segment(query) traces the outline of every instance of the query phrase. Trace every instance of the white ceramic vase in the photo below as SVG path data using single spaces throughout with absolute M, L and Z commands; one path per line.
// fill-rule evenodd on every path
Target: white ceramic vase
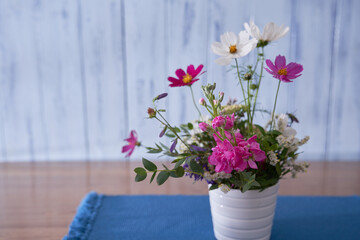
M 231 190 L 227 193 L 224 193 L 219 189 L 209 191 L 209 196 L 215 237 L 219 240 L 232 240 L 236 239 L 249 240 L 257 239 L 266 240 L 270 239 L 275 209 L 279 183 L 268 188 L 261 192 L 256 190 L 250 190 L 243 193 L 239 190 Z

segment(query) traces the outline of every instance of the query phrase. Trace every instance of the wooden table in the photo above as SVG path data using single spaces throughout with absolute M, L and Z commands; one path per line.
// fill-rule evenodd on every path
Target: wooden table
M 193 184 L 192 180 L 187 178 L 177 179 L 171 179 L 162 186 L 158 186 L 154 183 L 150 185 L 148 179 L 140 183 L 135 183 L 133 169 L 141 164 L 137 162 L 34 162 L 30 163 L 0 163 L 0 240 L 28 240 L 42 240 L 61 239 L 66 233 L 78 206 L 82 198 L 90 191 L 94 191 L 105 194 L 207 194 L 207 187 L 205 182 Z M 280 195 L 360 195 L 360 162 L 313 162 L 307 173 L 299 174 L 297 179 L 290 178 L 281 180 Z

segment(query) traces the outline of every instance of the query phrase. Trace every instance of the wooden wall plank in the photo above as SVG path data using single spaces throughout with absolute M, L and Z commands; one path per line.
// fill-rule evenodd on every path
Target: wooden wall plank
M 360 19 L 358 12 L 360 8 L 360 1 L 338 0 L 336 7 L 336 13 L 337 19 L 335 27 L 332 73 L 331 79 L 332 81 L 332 88 L 330 92 L 329 103 L 328 127 L 327 142 L 326 148 L 327 152 L 327 158 L 330 160 L 358 160 L 360 156 L 360 87 L 358 72 L 360 65 L 359 53 L 360 43 L 360 36 L 357 30 Z
M 169 1 L 168 5 L 167 16 L 168 21 L 167 28 L 168 37 L 167 41 L 168 47 L 168 70 L 169 76 L 176 77 L 175 71 L 180 68 L 186 70 L 188 65 L 192 64 L 197 68 L 200 64 L 204 64 L 204 70 L 208 71 L 208 67 L 206 64 L 209 47 L 207 43 L 208 35 L 208 14 L 207 9 L 208 5 L 208 1 L 204 0 L 196 1 L 188 1 L 190 0 L 178 1 Z M 191 122 L 199 118 L 199 114 L 194 105 L 191 94 L 190 87 L 168 87 L 169 95 L 169 119 L 175 124 Z M 208 77 L 208 73 L 206 73 L 200 76 L 200 80 L 194 83 L 192 86 L 195 101 L 200 111 L 206 113 L 205 109 L 198 105 L 198 99 L 202 97 L 201 85 L 205 85 Z M 167 87 L 170 83 L 166 78 Z
M 292 37 L 292 51 L 293 59 L 304 66 L 303 75 L 294 81 L 294 86 L 293 91 L 289 91 L 289 98 L 293 99 L 291 103 L 297 116 L 299 117 L 300 123 L 297 128 L 298 136 L 308 135 L 311 137 L 309 143 L 301 148 L 304 152 L 301 158 L 316 160 L 324 160 L 327 129 L 327 114 L 329 95 L 332 62 L 331 64 L 335 21 L 336 1 L 294 1 L 293 4 Z
M 121 147 L 123 139 L 127 133 L 127 113 L 123 106 L 125 101 L 123 91 L 125 87 L 124 68 L 125 55 L 122 48 L 125 37 L 122 33 L 122 6 L 120 0 L 108 1 L 102 2 L 85 0 L 80 3 L 82 14 L 81 22 L 82 26 L 82 43 L 83 48 L 84 68 L 86 83 L 88 133 L 89 139 L 89 158 L 92 160 L 115 159 L 119 159 L 121 155 Z
M 159 141 L 158 136 L 162 129 L 160 124 L 154 119 L 147 119 L 147 108 L 152 106 L 152 99 L 161 93 L 167 92 L 166 81 L 166 53 L 165 30 L 165 22 L 166 0 L 159 0 L 153 1 L 141 0 L 139 1 L 125 1 L 126 58 L 127 68 L 127 72 L 128 112 L 129 130 L 133 129 L 137 131 L 139 136 L 139 140 L 146 146 L 153 146 L 155 141 Z M 146 151 L 142 148 L 138 148 L 131 158 L 138 159 L 142 157 L 154 157 L 154 155 L 150 155 L 145 154 Z M 161 101 L 159 106 L 164 106 L 167 101 Z
M 84 122 L 82 94 L 81 75 L 79 64 L 81 59 L 78 43 L 77 4 L 73 1 L 52 2 L 42 1 L 27 2 L 13 1 L 6 1 L 1 8 L 2 49 L 3 53 L 2 81 L 6 84 L 3 90 L 5 112 L 3 120 L 7 151 L 7 160 L 54 160 L 77 159 L 85 157 L 84 136 Z

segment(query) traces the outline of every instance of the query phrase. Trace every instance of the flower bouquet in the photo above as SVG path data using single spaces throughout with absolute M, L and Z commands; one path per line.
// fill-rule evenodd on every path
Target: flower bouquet
M 309 165 L 305 163 L 297 163 L 299 147 L 309 141 L 309 136 L 299 140 L 292 125 L 299 122 L 293 113 L 275 114 L 276 104 L 281 83 L 290 83 L 295 79 L 301 76 L 303 69 L 302 65 L 293 62 L 287 63 L 285 56 L 278 55 L 273 62 L 269 59 L 265 60 L 264 50 L 272 42 L 282 37 L 289 31 L 289 27 L 279 26 L 271 22 L 267 24 L 262 34 L 253 21 L 244 24 L 245 30 L 238 34 L 227 32 L 220 36 L 221 42 L 212 43 L 211 50 L 220 57 L 215 62 L 221 65 L 231 65 L 236 72 L 241 99 L 239 103 L 233 99 L 224 104 L 224 92 L 215 93 L 216 83 L 206 85 L 201 87 L 204 95 L 196 104 L 193 93 L 192 86 L 204 72 L 203 65 L 196 67 L 189 65 L 186 70 L 178 69 L 175 73 L 176 77 L 169 77 L 170 87 L 189 87 L 195 107 L 199 114 L 199 119 L 192 122 L 182 124 L 178 127 L 170 124 L 163 114 L 166 110 L 158 107 L 158 103 L 169 94 L 164 93 L 157 96 L 152 100 L 153 106 L 148 108 L 148 118 L 157 120 L 162 127 L 159 137 L 165 136 L 170 138 L 171 146 L 161 143 L 155 143 L 155 147 L 145 147 L 149 153 L 165 155 L 175 159 L 172 161 L 173 167 L 164 166 L 160 169 L 149 159 L 142 158 L 143 167 L 134 168 L 136 174 L 135 181 L 142 181 L 150 174 L 150 183 L 156 178 L 157 184 L 161 185 L 170 177 L 177 178 L 187 176 L 197 181 L 204 180 L 209 184 L 210 198 L 215 234 L 218 239 L 236 239 L 240 236 L 253 237 L 252 232 L 259 233 L 258 237 L 266 239 L 270 235 L 279 179 L 290 172 L 294 178 L 297 172 L 304 172 Z M 257 104 L 259 90 L 266 71 L 274 80 L 267 80 L 277 82 L 277 90 L 274 97 L 274 104 L 271 110 L 260 109 Z M 136 132 L 133 130 L 130 137 L 125 140 L 129 143 L 122 149 L 129 157 L 137 146 L 142 146 L 138 140 Z M 249 65 L 240 65 L 238 59 L 247 55 L 256 49 L 256 63 Z M 268 123 L 264 126 L 257 125 L 255 115 L 259 112 L 268 114 Z M 233 222 L 243 223 L 242 219 L 251 219 L 258 228 L 253 227 L 249 230 L 246 224 L 237 228 Z M 230 202 L 227 209 L 224 196 L 229 196 Z M 199 106 L 207 111 L 209 115 L 202 115 Z M 248 213 L 248 209 L 254 209 L 255 213 Z M 238 218 L 242 214 L 249 214 L 243 218 Z M 239 204 L 241 209 L 235 209 Z

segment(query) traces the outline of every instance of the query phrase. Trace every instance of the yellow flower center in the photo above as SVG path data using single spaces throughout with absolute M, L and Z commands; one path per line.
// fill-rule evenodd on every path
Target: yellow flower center
M 287 69 L 286 68 L 282 68 L 278 70 L 278 74 L 281 75 L 287 75 Z
M 188 73 L 184 76 L 183 77 L 182 81 L 185 83 L 188 83 L 192 81 L 192 76 Z
M 229 47 L 230 53 L 236 53 L 237 51 L 236 45 L 232 45 Z

